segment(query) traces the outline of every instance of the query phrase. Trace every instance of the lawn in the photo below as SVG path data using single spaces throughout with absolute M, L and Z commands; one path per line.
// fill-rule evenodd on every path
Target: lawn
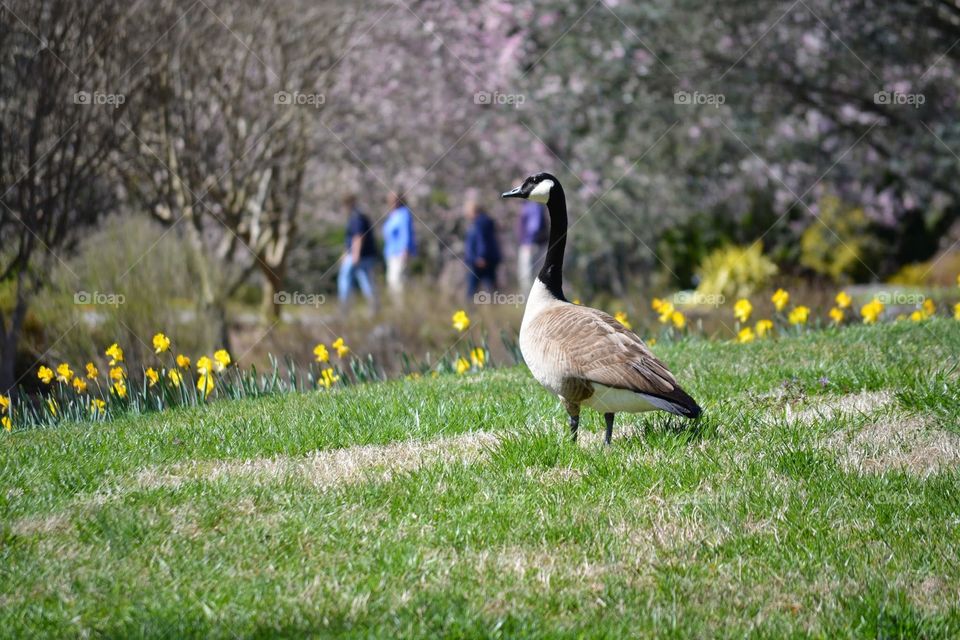
M 80 424 L 0 436 L 0 635 L 13 637 L 70 636 L 146 637 L 327 636 L 360 637 L 561 637 L 689 636 L 957 637 L 960 625 L 960 322 L 937 319 L 816 332 L 744 345 L 691 340 L 654 347 L 706 411 L 696 425 L 663 415 L 620 416 L 611 448 L 602 446 L 602 417 L 586 413 L 579 444 L 567 442 L 565 416 L 557 403 L 520 368 L 214 404 L 91 426 Z

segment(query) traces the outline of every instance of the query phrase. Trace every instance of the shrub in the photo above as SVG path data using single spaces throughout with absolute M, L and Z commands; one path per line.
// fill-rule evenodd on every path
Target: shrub
M 700 281 L 696 291 L 703 295 L 721 295 L 730 299 L 748 297 L 756 291 L 768 285 L 771 279 L 778 271 L 777 267 L 770 259 L 763 255 L 763 245 L 757 242 L 747 246 L 728 245 L 712 252 L 703 260 L 698 270 Z
M 197 311 L 196 275 L 191 271 L 187 248 L 175 232 L 165 233 L 166 229 L 142 216 L 116 217 L 107 219 L 80 242 L 74 255 L 63 263 L 58 263 L 50 275 L 50 286 L 38 298 L 34 308 L 38 320 L 45 330 L 47 346 L 52 348 L 50 358 L 68 360 L 76 364 L 102 354 L 104 348 L 114 342 L 123 342 L 132 364 L 151 351 L 150 342 L 154 332 L 161 331 L 178 336 L 177 348 L 193 353 L 212 348 L 214 338 L 210 322 Z
M 872 272 L 868 266 L 879 242 L 870 234 L 870 223 L 862 208 L 849 205 L 836 196 L 827 195 L 819 200 L 819 220 L 813 219 L 800 238 L 800 265 L 835 281 L 856 280 L 869 276 Z

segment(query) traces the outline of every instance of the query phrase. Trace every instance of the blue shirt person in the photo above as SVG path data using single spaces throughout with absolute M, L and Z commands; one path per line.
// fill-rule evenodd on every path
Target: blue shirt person
M 370 313 L 376 312 L 377 299 L 372 276 L 377 260 L 377 251 L 372 226 L 368 217 L 358 208 L 355 196 L 351 194 L 345 197 L 343 203 L 348 215 L 345 238 L 345 251 L 338 276 L 338 297 L 343 310 L 347 309 L 352 291 L 355 287 L 360 289 L 370 306 Z
M 392 191 L 388 196 L 387 205 L 391 209 L 383 225 L 384 245 L 384 255 L 387 267 L 387 287 L 395 301 L 400 302 L 406 282 L 409 258 L 416 254 L 416 241 L 412 213 L 398 193 Z
M 465 239 L 465 254 L 464 259 L 467 269 L 467 300 L 477 301 L 477 292 L 482 286 L 491 291 L 496 289 L 497 283 L 496 272 L 501 260 L 501 254 L 495 222 L 475 201 L 469 200 L 465 205 L 465 212 L 468 222 L 468 226 Z
M 527 200 L 523 203 L 517 225 L 518 253 L 517 275 L 519 288 L 524 291 L 529 290 L 536 272 L 543 260 L 548 239 L 549 226 L 545 207 L 539 203 Z

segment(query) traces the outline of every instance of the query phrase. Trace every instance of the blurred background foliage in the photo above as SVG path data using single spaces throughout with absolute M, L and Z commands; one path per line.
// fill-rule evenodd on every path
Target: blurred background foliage
M 548 169 L 564 181 L 570 208 L 569 289 L 586 302 L 646 311 L 650 297 L 685 289 L 739 296 L 790 279 L 812 289 L 842 284 L 956 285 L 960 184 L 957 180 L 960 4 L 952 0 L 810 0 L 806 2 L 654 0 L 642 3 L 542 0 L 460 2 L 363 0 L 357 2 L 218 0 L 203 3 L 157 0 L 147 8 L 116 0 L 11 0 L 0 7 L 0 387 L 7 387 L 43 357 L 80 359 L 118 339 L 136 356 L 155 330 L 164 330 L 190 351 L 230 345 L 261 361 L 268 349 L 288 349 L 347 330 L 356 348 L 391 352 L 390 341 L 405 340 L 412 350 L 435 350 L 449 309 L 463 305 L 462 200 L 474 186 L 499 226 L 506 256 L 499 288 L 513 292 L 515 208 L 495 196 L 533 171 Z M 338 314 L 333 301 L 344 223 L 339 199 L 353 191 L 377 226 L 387 212 L 386 193 L 403 190 L 416 216 L 420 247 L 412 270 L 417 280 L 407 304 L 372 317 Z M 275 304 L 278 290 L 325 295 L 328 305 L 297 308 Z M 81 291 L 124 295 L 122 306 L 74 304 Z M 503 328 L 516 328 L 517 308 L 486 309 Z M 299 106 L 276 101 L 280 92 L 314 99 Z M 121 104 L 97 102 L 97 96 L 124 96 Z

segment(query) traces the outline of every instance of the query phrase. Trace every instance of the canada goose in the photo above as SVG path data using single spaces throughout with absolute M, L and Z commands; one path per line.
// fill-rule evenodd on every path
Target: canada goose
M 607 313 L 568 302 L 562 292 L 562 268 L 567 234 L 567 215 L 564 191 L 558 179 L 547 173 L 539 173 L 525 179 L 522 185 L 501 194 L 501 198 L 523 198 L 546 204 L 550 219 L 549 242 L 543 266 L 533 284 L 525 306 L 519 340 L 524 359 L 535 379 L 560 398 L 570 418 L 571 435 L 576 442 L 581 406 L 586 406 L 604 414 L 606 425 L 605 442 L 610 445 L 615 413 L 662 410 L 691 419 L 700 417 L 701 409 L 693 399 L 677 385 L 675 378 L 661 361 L 656 358 L 642 340 Z

